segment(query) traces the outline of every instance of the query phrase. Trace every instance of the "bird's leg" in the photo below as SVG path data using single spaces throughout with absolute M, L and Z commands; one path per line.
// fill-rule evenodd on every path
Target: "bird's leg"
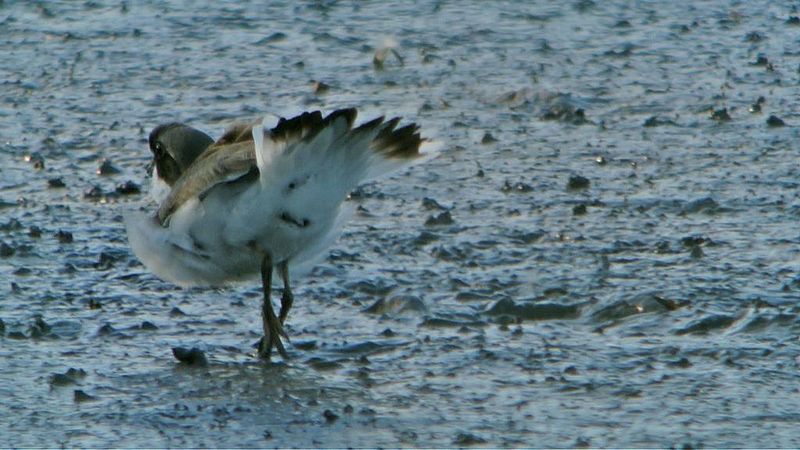
M 271 300 L 272 260 L 271 255 L 266 253 L 262 259 L 261 270 L 263 294 L 262 313 L 262 322 L 264 335 L 260 341 L 258 350 L 259 356 L 265 359 L 269 359 L 273 347 L 275 347 L 283 358 L 287 358 L 287 354 L 280 337 L 286 335 L 280 322 L 275 314 Z
M 283 280 L 284 286 L 281 301 L 281 307 L 279 315 L 279 320 L 282 325 L 285 321 L 292 306 L 294 298 L 291 289 L 289 276 L 288 261 L 283 261 L 278 265 L 279 273 Z

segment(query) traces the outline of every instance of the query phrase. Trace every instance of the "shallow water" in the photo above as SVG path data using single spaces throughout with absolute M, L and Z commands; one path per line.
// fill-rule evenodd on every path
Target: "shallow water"
M 0 433 L 6 446 L 248 447 L 279 446 L 660 446 L 799 446 L 800 219 L 797 146 L 800 12 L 775 2 L 541 2 L 421 1 L 401 7 L 369 2 L 272 2 L 268 5 L 184 2 L 26 2 L 0 1 L 0 320 Z M 144 203 L 147 132 L 157 124 L 180 119 L 217 136 L 238 118 L 357 105 L 363 119 L 375 114 L 402 115 L 445 144 L 439 158 L 358 189 L 352 200 L 360 207 L 325 260 L 295 284 L 296 303 L 288 322 L 291 360 L 264 364 L 252 356 L 260 330 L 257 283 L 221 290 L 179 289 L 148 274 L 128 250 L 121 214 Z M 173 346 L 200 347 L 210 360 L 207 368 L 184 367 L 170 355 Z M 391 41 L 402 60 L 390 52 L 381 69 L 372 56 Z M 315 93 L 314 80 L 330 87 Z

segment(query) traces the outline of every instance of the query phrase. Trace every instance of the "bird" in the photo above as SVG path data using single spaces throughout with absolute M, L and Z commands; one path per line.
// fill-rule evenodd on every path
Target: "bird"
M 408 165 L 429 159 L 434 154 L 433 147 L 426 152 L 430 139 L 422 138 L 417 123 L 399 126 L 401 119 L 381 116 L 356 126 L 357 109 L 337 109 L 325 116 L 319 111 L 305 112 L 288 119 L 280 118 L 272 128 L 268 116 L 259 122 L 233 125 L 216 141 L 202 131 L 177 122 L 157 126 L 149 135 L 148 144 L 153 157 L 151 195 L 157 206 L 155 212 L 139 210 L 125 212 L 124 219 L 128 239 L 133 252 L 149 271 L 163 279 L 181 286 L 221 286 L 260 277 L 262 290 L 261 318 L 263 334 L 258 344 L 257 356 L 269 361 L 274 347 L 284 360 L 289 357 L 282 339 L 290 340 L 283 326 L 294 301 L 290 272 L 300 264 L 314 259 L 336 239 L 347 216 L 343 204 L 350 193 L 361 184 Z M 275 313 L 271 299 L 272 281 L 275 272 L 283 282 L 279 314 Z

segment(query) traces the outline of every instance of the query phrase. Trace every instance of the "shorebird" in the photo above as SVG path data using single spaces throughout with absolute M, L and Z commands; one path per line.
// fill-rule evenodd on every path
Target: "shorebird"
M 421 159 L 423 139 L 416 124 L 412 123 L 398 128 L 399 118 L 389 120 L 379 117 L 354 128 L 356 109 L 339 109 L 324 117 L 319 111 L 304 113 L 289 119 L 282 119 L 272 128 L 266 125 L 267 119 L 255 124 L 233 126 L 215 142 L 203 132 L 182 124 L 172 123 L 156 127 L 149 136 L 149 145 L 153 155 L 153 186 L 150 192 L 158 204 L 155 214 L 138 211 L 125 214 L 125 223 L 130 244 L 136 256 L 158 277 L 182 286 L 219 286 L 260 276 L 263 290 L 262 313 L 263 337 L 259 340 L 258 355 L 268 360 L 274 347 L 284 359 L 288 356 L 281 338 L 288 338 L 283 326 L 294 301 L 290 280 L 290 269 L 320 253 L 336 238 L 345 216 L 342 205 L 349 193 L 361 183 Z M 280 313 L 275 315 L 271 299 L 273 270 L 283 280 Z

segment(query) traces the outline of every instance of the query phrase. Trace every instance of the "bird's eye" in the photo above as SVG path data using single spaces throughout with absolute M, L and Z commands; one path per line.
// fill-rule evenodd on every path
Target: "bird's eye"
M 160 142 L 156 142 L 154 146 L 154 153 L 156 157 L 160 157 L 164 155 L 165 151 L 163 144 Z

